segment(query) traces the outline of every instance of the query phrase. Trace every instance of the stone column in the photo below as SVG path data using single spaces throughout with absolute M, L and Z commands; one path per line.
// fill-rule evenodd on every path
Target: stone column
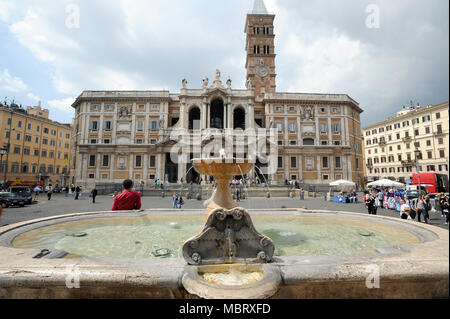
M 162 169 L 162 156 L 163 154 L 158 152 L 156 156 L 156 168 L 157 166 L 156 173 L 156 179 L 163 180 L 163 173 L 161 173 Z
M 329 116 L 328 121 L 328 131 L 329 141 L 329 145 L 332 145 L 333 143 L 333 134 L 331 118 Z
M 79 132 L 81 136 L 80 141 L 81 144 L 85 144 L 85 140 L 86 138 L 85 134 L 86 128 L 85 130 L 86 123 L 86 119 L 87 115 L 84 112 L 84 107 L 85 103 L 81 103 L 83 104 L 80 107 L 80 108 L 81 126 Z
M 321 157 L 319 154 L 317 157 L 317 167 L 318 181 L 320 182 L 322 180 L 321 169 L 321 165 L 322 165 L 321 161 Z
M 98 137 L 99 139 L 98 143 L 101 144 L 102 144 L 103 133 L 104 125 L 104 103 L 101 103 L 101 112 L 100 116 L 99 131 Z
M 206 103 L 203 103 L 201 107 L 201 123 L 200 128 L 201 130 L 206 129 Z
M 81 152 L 78 156 L 78 162 L 76 172 L 76 182 L 78 182 L 82 179 L 83 165 L 83 155 Z M 40 169 L 38 166 L 38 170 Z
M 133 103 L 132 110 L 132 117 L 131 134 L 131 144 L 134 145 L 135 143 L 136 125 L 136 113 L 135 115 L 136 107 L 136 103 Z
M 303 157 L 304 156 L 300 155 L 298 157 L 299 161 L 298 159 L 299 171 L 299 179 L 300 181 L 303 180 Z
M 110 163 L 110 179 L 109 177 L 110 182 L 114 182 L 115 178 L 114 174 L 115 166 L 115 154 L 113 153 L 111 154 Z
M 134 164 L 134 155 L 131 151 L 129 154 L 129 178 L 133 180 L 134 178 L 133 174 Z
M 316 133 L 315 144 L 316 146 L 320 145 L 320 140 L 319 123 L 318 110 L 316 106 L 315 108 L 315 115 L 316 113 L 315 119 Z
M 345 119 L 346 129 L 346 145 L 349 146 L 350 146 L 350 139 L 349 124 L 348 118 Z
M 347 164 L 347 160 L 346 156 L 342 155 L 341 158 L 341 162 L 343 174 L 343 179 L 344 179 L 348 180 L 347 167 L 348 167 Z
M 186 104 L 187 103 L 183 102 L 180 105 L 180 117 L 179 121 L 181 125 L 182 128 L 188 127 L 188 117 L 186 113 L 187 113 Z
M 85 153 L 82 154 L 83 158 L 82 173 L 82 181 L 86 186 L 87 178 L 87 173 L 88 169 L 87 160 L 87 154 Z
M 347 156 L 348 170 L 348 180 L 352 181 L 353 180 L 352 167 L 352 158 L 351 156 Z
M 149 159 L 149 154 L 147 153 L 143 155 L 143 175 L 142 180 L 147 184 L 148 179 Z
M 289 154 L 284 153 L 286 154 L 284 155 L 285 163 L 285 179 L 290 179 L 289 173 L 290 167 L 290 158 Z
M 334 156 L 332 155 L 330 155 L 330 160 L 329 162 L 331 174 L 330 179 L 332 181 L 334 181 L 335 177 L 335 165 Z
M 102 159 L 102 155 L 101 153 L 97 153 L 97 159 L 96 172 L 96 176 L 95 180 L 98 181 L 100 180 L 100 169 L 103 163 Z
M 285 139 L 284 143 L 285 147 L 289 146 L 289 135 L 288 122 L 289 124 L 287 116 L 285 116 L 284 121 L 284 139 Z
M 113 118 L 114 124 L 112 130 L 112 140 L 111 142 L 114 146 L 117 142 L 117 115 L 118 103 L 115 103 L 115 105 L 114 120 Z

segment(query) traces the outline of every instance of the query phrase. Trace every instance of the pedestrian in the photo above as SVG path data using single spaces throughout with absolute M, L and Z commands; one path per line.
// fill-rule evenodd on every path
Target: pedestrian
M 443 204 L 445 200 L 445 196 L 446 197 L 442 191 L 438 199 L 439 203 L 439 208 L 441 212 L 441 217 L 444 217 L 445 215 L 443 209 Z
M 415 204 L 415 209 L 417 213 L 418 221 L 419 222 L 421 222 L 421 216 L 423 213 L 424 217 L 424 222 L 427 223 L 428 223 L 427 216 L 425 215 L 426 213 L 425 203 L 426 204 L 423 194 L 419 194 L 419 197 L 416 203 Z
M 236 201 L 239 202 L 240 202 L 240 190 L 238 186 L 236 189 Z
M 173 203 L 173 208 L 176 209 L 177 207 L 177 203 L 178 195 L 174 192 L 172 197 Z
M 81 188 L 78 186 L 76 186 L 75 189 L 75 200 L 78 200 L 79 199 L 79 195 L 81 191 Z
M 405 200 L 401 200 L 400 215 L 401 218 L 404 219 L 408 220 L 412 220 L 411 216 L 410 215 L 411 208 L 410 208 L 409 204 L 406 203 Z
M 47 192 L 48 201 L 52 200 L 51 199 L 52 194 L 53 192 L 51 188 L 49 188 Z
M 98 192 L 96 188 L 94 186 L 94 188 L 91 193 L 91 194 L 93 201 L 92 203 L 95 203 L 96 196 L 98 195 Z
M 305 190 L 302 188 L 301 187 L 300 194 L 300 200 L 305 200 Z
M 38 201 L 39 196 L 40 188 L 39 186 L 36 186 L 33 191 L 34 191 L 34 201 Z
M 442 204 L 442 210 L 446 217 L 446 220 L 445 225 L 448 225 L 449 219 L 449 197 L 447 196 L 445 196 L 443 200 L 441 206 Z
M 377 192 L 377 197 L 379 204 L 378 206 L 382 208 L 384 207 L 383 204 L 384 195 L 382 191 L 380 189 L 378 193 Z
M 64 188 L 65 197 L 68 197 L 69 189 L 68 185 L 67 187 L 66 185 Z
M 374 192 L 372 195 L 368 195 L 367 197 L 366 204 L 366 208 L 368 209 L 368 213 L 376 215 L 376 207 L 375 202 L 376 196 Z
M 177 198 L 176 204 L 178 209 L 180 209 L 183 207 L 181 206 L 185 204 L 184 203 L 183 199 L 181 195 L 178 195 Z
M 76 188 L 73 183 L 71 186 L 71 196 L 74 197 L 76 189 Z
M 139 192 L 133 190 L 133 181 L 128 179 L 122 183 L 123 192 L 115 197 L 113 202 L 112 211 L 117 211 L 138 210 L 141 208 L 141 197 Z

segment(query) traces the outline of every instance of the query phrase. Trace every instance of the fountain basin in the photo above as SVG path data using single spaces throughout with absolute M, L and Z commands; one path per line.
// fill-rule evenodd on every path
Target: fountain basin
M 186 266 L 184 274 L 182 278 L 182 283 L 184 287 L 191 295 L 206 299 L 265 299 L 270 298 L 278 291 L 281 280 L 281 274 L 279 268 L 275 266 L 267 264 L 235 264 L 231 265 L 217 265 L 195 266 Z
M 323 211 L 306 211 L 290 209 L 276 211 L 266 210 L 250 211 L 257 228 L 264 232 L 258 224 L 258 216 L 270 218 L 275 222 L 283 215 L 289 215 L 295 217 L 316 218 L 324 221 L 331 218 L 352 222 L 366 222 L 377 226 L 384 225 L 402 232 L 408 232 L 418 240 L 412 243 L 395 243 L 368 251 L 329 253 L 319 250 L 315 256 L 309 250 L 302 256 L 294 252 L 281 256 L 275 255 L 274 262 L 268 265 L 279 269 L 282 280 L 274 298 L 448 298 L 449 244 L 448 231 L 433 226 L 400 220 L 395 218 L 350 213 Z M 13 245 L 15 239 L 30 232 L 68 222 L 82 222 L 104 218 L 153 217 L 174 216 L 178 220 L 195 218 L 199 220 L 199 231 L 204 222 L 202 211 L 179 212 L 175 214 L 169 210 L 149 210 L 141 213 L 131 212 L 116 213 L 110 212 L 75 214 L 25 222 L 0 228 L 0 298 L 185 298 L 190 295 L 181 282 L 186 270 L 186 263 L 181 257 L 163 258 L 135 258 L 127 256 L 117 257 L 106 256 L 100 257 L 87 256 L 83 257 L 61 258 L 62 253 L 51 249 L 51 254 L 39 259 L 32 258 L 43 248 L 18 248 Z M 368 276 L 373 272 L 374 266 L 378 267 L 380 276 L 380 289 L 367 289 L 366 282 Z M 80 289 L 69 289 L 66 285 L 66 280 L 72 273 L 74 265 L 80 274 Z M 282 235 L 280 239 L 291 238 Z M 78 239 L 88 239 L 89 235 Z M 274 237 L 275 245 L 279 238 Z M 361 240 L 368 239 L 361 235 Z

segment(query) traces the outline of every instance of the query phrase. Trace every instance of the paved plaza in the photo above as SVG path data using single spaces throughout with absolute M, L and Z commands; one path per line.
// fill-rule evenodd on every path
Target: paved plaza
M 3 210 L 3 215 L 0 221 L 0 226 L 3 226 L 24 221 L 74 213 L 104 211 L 110 211 L 112 206 L 113 200 L 112 196 L 98 196 L 94 205 L 91 198 L 84 194 L 79 200 L 75 200 L 69 194 L 68 198 L 61 194 L 54 194 L 49 202 L 45 194 L 41 194 L 38 202 L 31 205 L 20 208 L 11 207 Z M 249 198 L 238 203 L 241 207 L 249 209 L 267 209 L 296 208 L 305 207 L 310 210 L 324 210 L 341 211 L 361 213 L 367 214 L 367 210 L 363 203 L 351 204 L 328 202 L 321 198 L 309 198 L 303 201 L 298 199 L 284 198 Z M 172 209 L 172 201 L 171 196 L 166 198 L 154 197 L 142 197 L 142 209 Z M 430 224 L 446 229 L 445 220 L 440 213 L 432 213 L 430 217 Z M 182 209 L 203 209 L 203 205 L 204 201 L 192 200 L 185 200 L 185 204 Z M 378 209 L 378 215 L 384 216 L 399 217 L 399 215 L 396 211 L 384 209 Z

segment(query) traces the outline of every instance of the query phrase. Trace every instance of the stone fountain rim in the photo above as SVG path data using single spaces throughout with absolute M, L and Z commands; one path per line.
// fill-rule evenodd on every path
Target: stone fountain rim
M 357 291 L 351 291 L 349 297 L 381 298 L 385 296 L 392 298 L 392 294 L 386 290 L 368 291 L 364 284 L 367 278 L 367 268 L 375 265 L 379 265 L 382 285 L 398 289 L 404 283 L 412 284 L 405 292 L 416 288 L 416 298 L 443 297 L 448 295 L 449 261 L 449 234 L 448 230 L 425 224 L 411 224 L 435 234 L 438 239 L 405 247 L 400 247 L 387 252 L 364 255 L 338 256 L 298 256 L 277 258 L 271 265 L 280 269 L 282 282 L 280 285 L 281 297 L 292 296 L 291 292 L 306 285 L 316 287 L 314 292 L 318 293 L 327 282 L 353 285 L 357 285 Z M 147 296 L 148 291 L 171 291 L 171 296 L 181 298 L 182 279 L 186 265 L 183 259 L 146 260 L 81 258 L 77 259 L 31 259 L 40 249 L 23 249 L 0 246 L 0 297 L 11 298 L 24 298 L 35 298 L 40 297 L 53 298 L 82 297 L 76 294 L 77 290 L 66 289 L 67 268 L 77 264 L 81 272 L 81 283 L 83 287 L 83 299 L 92 291 L 94 297 L 101 297 L 95 287 L 106 288 L 101 291 L 119 290 L 124 292 L 121 296 L 127 297 L 130 291 L 142 291 L 141 298 Z M 0 236 L 6 232 L 28 224 L 34 224 L 38 221 L 56 219 L 60 220 L 69 216 L 82 217 L 113 213 L 109 212 L 94 212 L 57 216 L 0 227 Z M 337 212 L 338 215 L 361 216 L 365 219 L 390 220 L 396 223 L 410 223 L 393 217 L 369 216 L 365 214 Z M 161 209 L 119 214 L 114 212 L 114 216 L 144 216 L 149 213 L 167 215 L 167 211 Z M 308 216 L 314 214 L 337 213 L 328 211 L 306 211 L 298 209 L 285 209 L 279 211 L 286 213 L 302 214 Z M 202 215 L 202 210 L 190 210 L 183 215 Z M 420 290 L 427 283 L 430 290 Z M 55 291 L 54 297 L 45 293 L 50 291 Z M 154 294 L 154 298 L 161 298 L 161 294 Z M 318 294 L 324 298 L 329 298 L 322 294 Z

